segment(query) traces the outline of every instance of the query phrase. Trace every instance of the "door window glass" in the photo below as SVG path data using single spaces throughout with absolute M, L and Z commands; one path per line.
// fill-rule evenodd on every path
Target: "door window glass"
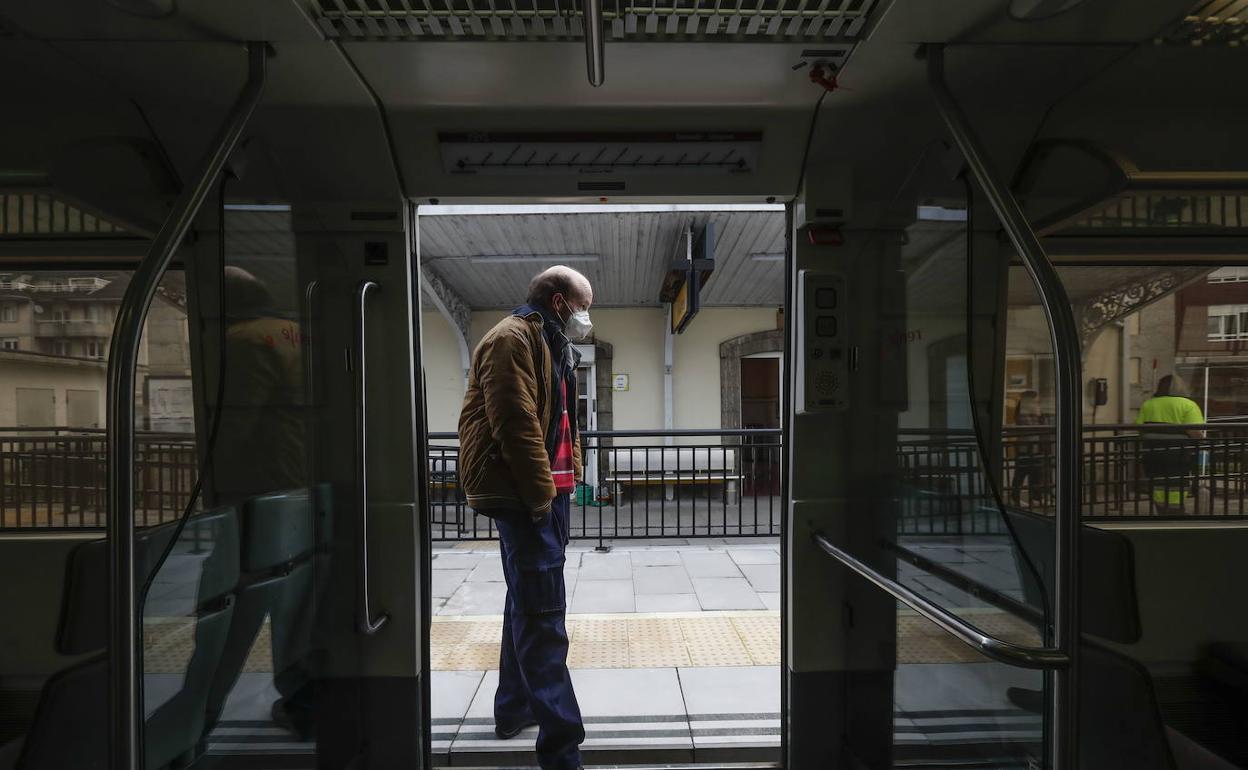
M 0 348 L 12 352 L 0 364 L 0 467 L 5 493 L 0 496 L 0 528 L 43 529 L 65 527 L 104 527 L 106 448 L 103 433 L 103 394 L 106 390 L 106 339 L 112 332 L 112 321 L 99 320 L 101 327 L 80 329 L 85 322 L 72 320 L 71 308 L 106 308 L 118 305 L 131 276 L 127 271 L 67 270 L 61 271 L 29 269 L 8 274 L 7 293 L 21 298 L 4 306 L 22 309 L 29 321 L 17 335 L 0 338 Z M 175 376 L 188 378 L 191 344 L 187 322 L 185 282 L 181 271 L 167 273 L 152 307 L 141 343 L 136 412 L 137 522 L 142 527 L 173 520 L 181 512 L 197 474 L 193 399 L 188 395 L 178 406 L 180 421 L 161 423 L 159 436 L 152 429 L 165 407 L 146 397 L 148 381 Z M 97 319 L 109 317 L 100 309 Z

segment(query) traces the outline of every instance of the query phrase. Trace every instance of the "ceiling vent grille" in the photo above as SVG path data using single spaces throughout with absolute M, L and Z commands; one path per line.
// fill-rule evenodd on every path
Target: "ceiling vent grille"
M 848 45 L 866 36 L 871 12 L 879 0 L 602 0 L 606 39 L 623 41 L 816 42 L 846 42 L 842 55 L 848 51 Z M 584 39 L 580 0 L 312 0 L 314 13 L 321 28 L 330 37 L 357 40 L 569 41 Z
M 74 237 L 124 236 L 129 235 L 120 225 L 88 212 L 49 194 L 37 192 L 0 193 L 0 239 L 39 237 L 43 236 Z
M 1158 43 L 1196 46 L 1213 45 L 1248 46 L 1248 0 L 1200 0 L 1187 15 L 1164 32 L 1159 38 Z

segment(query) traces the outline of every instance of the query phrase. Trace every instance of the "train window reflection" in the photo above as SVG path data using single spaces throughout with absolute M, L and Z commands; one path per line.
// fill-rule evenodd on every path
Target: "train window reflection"
M 104 527 L 106 457 L 104 428 L 108 347 L 117 311 L 131 275 L 127 271 L 11 269 L 0 272 L 0 457 L 0 529 L 93 528 Z M 137 523 L 144 527 L 172 520 L 183 510 L 197 474 L 194 439 L 195 401 L 192 391 L 186 283 L 182 272 L 170 271 L 162 281 L 150 311 L 140 347 L 136 394 Z

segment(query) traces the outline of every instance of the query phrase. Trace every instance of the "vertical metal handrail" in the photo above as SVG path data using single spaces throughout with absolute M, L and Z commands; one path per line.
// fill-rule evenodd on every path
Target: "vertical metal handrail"
M 593 87 L 600 87 L 605 81 L 605 61 L 603 30 L 603 13 L 602 4 L 603 0 L 582 0 L 582 5 L 586 51 L 588 80 Z
M 375 635 L 389 620 L 388 613 L 382 612 L 374 617 L 370 605 L 369 570 L 368 499 L 369 495 L 368 476 L 367 430 L 368 410 L 367 396 L 366 325 L 366 313 L 368 298 L 371 293 L 381 289 L 374 281 L 362 281 L 357 288 L 354 349 L 351 363 L 354 368 L 355 386 L 356 422 L 357 558 L 357 631 L 365 635 Z
M 193 185 L 183 190 L 134 274 L 120 304 L 110 344 L 107 391 L 108 565 L 109 627 L 109 765 L 112 770 L 137 770 L 143 763 L 143 726 L 140 678 L 141 656 L 134 553 L 135 520 L 134 515 L 135 393 L 137 360 L 144 324 L 160 280 L 235 146 L 259 100 L 265 83 L 267 43 L 248 42 L 248 78 L 209 149 Z
M 1052 645 L 1069 656 L 1069 665 L 1050 672 L 1052 697 L 1049 707 L 1050 732 L 1048 747 L 1054 770 L 1072 770 L 1077 767 L 1078 737 L 1078 651 L 1080 636 L 1079 574 L 1079 550 L 1081 467 L 1081 407 L 1080 397 L 1081 361 L 1078 331 L 1071 304 L 1058 275 L 1015 197 L 997 174 L 982 144 L 946 83 L 943 45 L 930 45 L 927 50 L 928 79 L 944 122 L 985 194 L 1037 288 L 1049 324 L 1055 360 L 1057 423 L 1056 438 L 1056 533 L 1052 614 Z

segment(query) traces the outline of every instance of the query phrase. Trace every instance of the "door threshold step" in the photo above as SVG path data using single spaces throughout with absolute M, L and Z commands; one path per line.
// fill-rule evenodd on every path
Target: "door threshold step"
M 602 764 L 587 763 L 583 766 L 585 770 L 780 770 L 781 766 L 773 762 L 749 762 L 727 763 L 722 762 L 660 763 L 639 762 L 638 763 Z M 541 770 L 537 765 L 505 765 L 491 764 L 487 765 L 461 766 L 456 765 L 456 770 Z

